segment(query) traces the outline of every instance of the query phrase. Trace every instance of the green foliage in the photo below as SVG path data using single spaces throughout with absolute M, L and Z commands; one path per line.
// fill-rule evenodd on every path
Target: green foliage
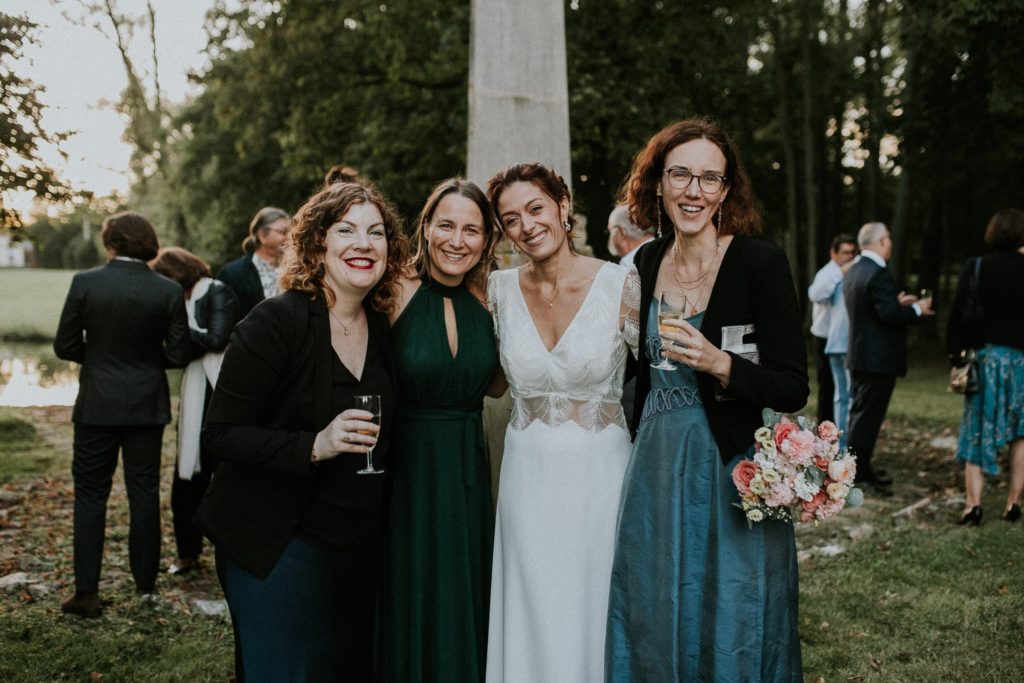
M 43 107 L 38 98 L 39 88 L 36 84 L 15 74 L 12 64 L 21 57 L 24 46 L 34 40 L 32 35 L 36 25 L 26 19 L 0 12 L 0 190 L 26 189 L 39 197 L 54 200 L 64 199 L 68 190 L 52 170 L 40 159 L 40 146 L 47 144 L 58 144 L 68 136 L 64 133 L 52 133 L 45 130 L 41 123 Z M 5 208 L 0 197 L 0 228 L 18 227 L 21 223 L 20 217 Z
M 210 70 L 197 77 L 205 91 L 177 118 L 181 133 L 174 150 L 180 163 L 175 179 L 182 189 L 186 219 L 197 230 L 192 247 L 216 264 L 235 256 L 251 216 L 263 205 L 277 205 L 293 213 L 320 184 L 325 171 L 338 162 L 355 166 L 365 178 L 373 179 L 406 216 L 413 216 L 436 180 L 461 172 L 464 166 L 468 57 L 468 4 L 421 3 L 411 0 L 384 4 L 305 0 L 272 7 L 246 7 L 232 13 L 220 8 L 211 15 Z

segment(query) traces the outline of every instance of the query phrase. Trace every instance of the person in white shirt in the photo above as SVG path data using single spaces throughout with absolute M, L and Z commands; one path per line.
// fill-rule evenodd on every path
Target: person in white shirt
M 828 355 L 826 349 L 834 312 L 837 308 L 834 296 L 838 290 L 838 305 L 842 307 L 841 283 L 856 254 L 856 241 L 852 235 L 840 234 L 833 239 L 830 249 L 830 259 L 816 274 L 808 289 L 808 297 L 812 303 L 812 322 L 810 330 L 814 338 L 818 385 L 818 422 L 829 420 L 836 423 L 842 430 L 846 425 L 836 421 L 842 419 L 837 406 L 840 400 Z M 844 354 L 846 341 L 842 340 Z
M 638 250 L 644 244 L 654 239 L 653 235 L 638 228 L 629 218 L 628 209 L 625 205 L 620 204 L 615 207 L 608 218 L 608 250 L 614 256 L 619 257 L 619 264 L 628 268 L 632 267 L 634 258 Z

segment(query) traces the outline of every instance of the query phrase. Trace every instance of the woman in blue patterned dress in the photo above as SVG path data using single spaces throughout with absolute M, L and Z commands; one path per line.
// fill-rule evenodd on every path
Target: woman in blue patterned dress
M 654 136 L 637 156 L 624 192 L 636 225 L 668 233 L 641 248 L 635 261 L 641 280 L 639 368 L 632 429 L 637 433 L 623 488 L 611 585 L 606 653 L 606 681 L 802 681 L 801 658 L 797 624 L 797 565 L 793 526 L 770 520 L 748 527 L 730 472 L 737 462 L 751 453 L 763 407 L 792 412 L 803 407 L 809 392 L 800 312 L 787 260 L 780 248 L 750 236 L 761 227 L 748 179 L 728 138 L 713 122 L 695 119 L 672 124 Z M 675 330 L 658 333 L 657 314 L 658 296 L 666 290 L 685 294 L 685 320 L 670 321 Z M 678 366 L 673 372 L 648 367 L 662 353 Z M 662 348 L 661 336 L 673 343 Z
M 947 331 L 947 348 L 952 362 L 958 363 L 962 349 L 977 349 L 979 390 L 965 398 L 957 455 L 958 460 L 964 463 L 965 491 L 965 508 L 959 524 L 979 525 L 982 517 L 981 499 L 985 476 L 998 473 L 997 452 L 1008 444 L 1011 479 L 1003 518 L 1013 523 L 1021 518 L 1021 497 L 1024 490 L 1024 307 L 1020 306 L 1024 298 L 1024 212 L 1014 209 L 1004 209 L 997 212 L 988 223 L 984 241 L 994 252 L 967 262 L 961 273 Z M 980 320 L 965 321 L 963 316 L 968 289 L 976 273 L 978 278 L 976 291 L 981 310 Z

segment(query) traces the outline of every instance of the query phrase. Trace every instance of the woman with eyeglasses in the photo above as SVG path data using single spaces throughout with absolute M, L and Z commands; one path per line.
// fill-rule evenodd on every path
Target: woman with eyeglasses
M 641 280 L 639 366 L 633 428 L 636 435 L 622 495 L 611 584 L 606 653 L 607 681 L 802 681 L 801 658 L 797 627 L 797 562 L 792 525 L 766 520 L 749 527 L 730 474 L 737 461 L 751 455 L 763 407 L 795 412 L 805 404 L 809 391 L 800 312 L 788 263 L 780 248 L 750 236 L 760 229 L 760 218 L 746 173 L 728 136 L 711 120 L 691 119 L 671 124 L 652 137 L 636 157 L 623 193 L 637 227 L 654 228 L 661 237 L 641 248 L 635 261 Z M 674 298 L 678 307 L 659 322 L 659 301 Z
M 499 237 L 488 200 L 476 185 L 457 177 L 438 183 L 422 209 L 413 239 L 417 250 L 402 282 L 402 294 L 390 316 L 401 400 L 396 419 L 395 459 L 389 509 L 387 583 L 383 653 L 384 680 L 400 683 L 411 681 L 482 681 L 484 676 L 493 532 L 490 471 L 484 446 L 482 410 L 484 394 L 501 396 L 506 386 L 499 372 L 492 320 L 486 307 L 484 290 Z
M 217 279 L 229 286 L 239 303 L 238 319 L 242 320 L 261 301 L 278 293 L 278 280 L 281 272 L 280 263 L 288 238 L 292 220 L 286 211 L 272 207 L 264 207 L 258 211 L 250 222 L 249 233 L 242 244 L 243 256 L 224 265 L 217 274 Z

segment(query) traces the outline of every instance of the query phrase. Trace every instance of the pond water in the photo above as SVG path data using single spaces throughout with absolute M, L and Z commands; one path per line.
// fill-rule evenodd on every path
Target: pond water
M 78 390 L 78 365 L 57 359 L 49 344 L 0 342 L 0 406 L 18 407 L 35 406 L 73 406 Z

